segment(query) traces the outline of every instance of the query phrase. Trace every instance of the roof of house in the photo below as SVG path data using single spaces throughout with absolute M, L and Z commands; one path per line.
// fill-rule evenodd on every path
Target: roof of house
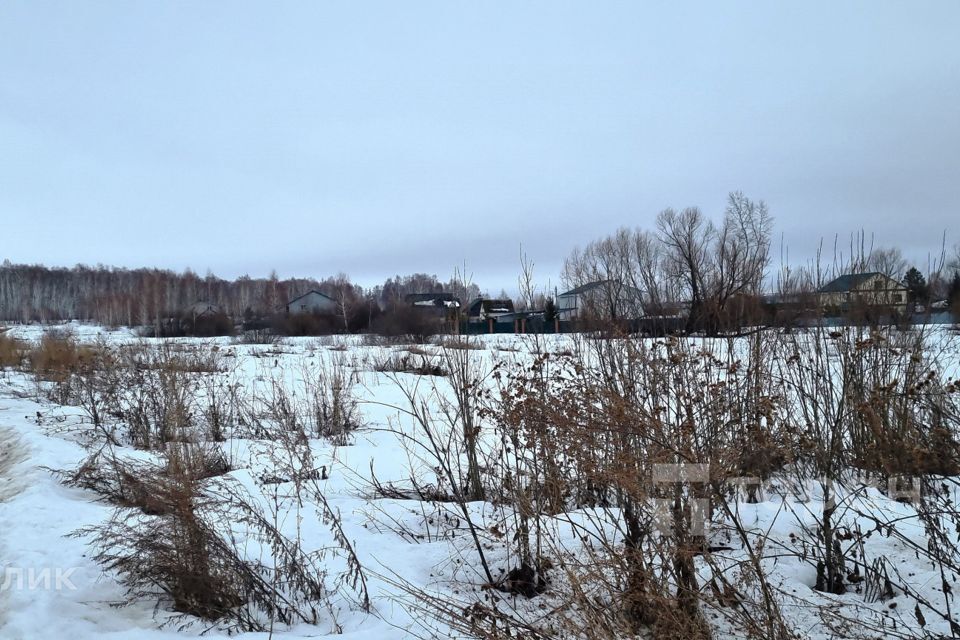
M 459 301 L 455 294 L 447 292 L 436 292 L 434 293 L 412 293 L 404 295 L 404 301 L 410 304 L 421 302 L 434 301 L 440 301 L 440 303 L 447 301 Z
M 479 297 L 470 302 L 469 309 L 470 314 L 477 313 L 482 309 L 486 312 L 491 313 L 510 313 L 514 311 L 514 306 L 512 300 L 508 299 L 496 299 Z
M 459 308 L 461 303 L 458 297 L 451 293 L 418 293 L 404 295 L 404 302 L 409 305 L 416 308 L 425 308 L 450 309 Z
M 591 282 L 574 288 L 566 292 L 559 294 L 559 296 L 570 296 L 579 295 L 595 289 L 604 285 L 609 281 L 597 281 L 595 282 Z
M 896 281 L 879 272 L 866 272 L 862 273 L 848 274 L 838 277 L 817 290 L 821 293 L 834 293 L 851 291 L 857 288 L 860 284 L 877 276 L 880 276 L 896 282 Z M 898 286 L 901 283 L 897 282 Z
M 609 280 L 602 280 L 600 281 L 590 282 L 572 289 L 566 292 L 559 294 L 558 297 L 573 296 L 577 296 L 602 287 L 615 281 Z M 639 290 L 629 285 L 623 284 L 625 285 L 621 285 L 621 291 L 630 292 L 635 295 L 640 296 L 642 292 Z
M 189 314 L 195 315 L 214 314 L 218 314 L 222 312 L 222 308 L 216 304 L 208 302 L 199 301 L 187 307 L 185 311 Z
M 310 290 L 305 293 L 294 298 L 290 300 L 287 304 L 290 305 L 303 298 L 309 295 L 314 294 L 324 297 L 333 302 L 335 302 L 335 300 L 329 296 L 319 291 L 315 290 Z

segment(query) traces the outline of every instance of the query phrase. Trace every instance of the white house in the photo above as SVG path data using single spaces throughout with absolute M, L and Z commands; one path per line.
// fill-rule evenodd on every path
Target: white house
M 896 280 L 878 272 L 869 272 L 842 275 L 819 289 L 817 293 L 821 305 L 827 307 L 835 307 L 845 311 L 855 304 L 890 307 L 903 312 L 907 312 L 908 292 L 906 286 Z

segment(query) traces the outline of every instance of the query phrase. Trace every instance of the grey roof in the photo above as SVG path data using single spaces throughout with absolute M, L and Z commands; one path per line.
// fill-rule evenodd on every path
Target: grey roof
M 311 294 L 316 294 L 328 299 L 334 302 L 336 302 L 333 298 L 319 291 L 315 290 L 310 290 L 305 293 L 294 298 L 290 300 L 287 304 L 290 305 L 303 298 Z
M 602 287 L 612 282 L 612 280 L 602 280 L 585 284 L 558 295 L 558 297 L 571 296 L 579 295 Z M 622 290 L 625 291 L 630 292 L 639 297 L 642 293 L 641 291 L 629 285 L 622 285 Z
M 208 302 L 199 301 L 187 307 L 185 311 L 190 314 L 200 316 L 208 313 L 213 314 L 218 314 L 222 312 L 222 308 L 216 304 Z
M 569 296 L 578 295 L 595 289 L 605 285 L 608 281 L 598 281 L 585 284 L 574 288 L 564 293 L 559 294 L 559 296 Z
M 835 293 L 851 291 L 858 287 L 860 284 L 876 276 L 888 277 L 879 272 L 866 272 L 860 273 L 848 274 L 838 277 L 817 290 L 821 293 Z
M 432 301 L 440 301 L 440 303 L 447 301 L 459 301 L 455 294 L 448 292 L 435 292 L 431 293 L 409 293 L 404 296 L 404 301 L 410 303 Z

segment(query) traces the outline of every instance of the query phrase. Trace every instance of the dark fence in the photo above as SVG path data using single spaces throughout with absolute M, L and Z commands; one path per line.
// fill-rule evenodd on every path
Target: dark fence
M 682 317 L 662 316 L 625 320 L 613 323 L 607 322 L 599 323 L 553 320 L 544 320 L 542 316 L 524 317 L 507 316 L 499 318 L 491 318 L 481 321 L 461 321 L 459 329 L 461 334 L 471 335 L 494 334 L 549 334 L 597 331 L 662 336 L 679 333 L 685 329 L 686 319 Z
M 508 317 L 495 319 L 491 318 L 480 321 L 461 321 L 460 326 L 460 333 L 468 335 L 493 334 L 541 334 L 570 333 L 576 331 L 574 323 L 556 320 L 552 321 L 546 321 L 541 318 L 522 318 Z

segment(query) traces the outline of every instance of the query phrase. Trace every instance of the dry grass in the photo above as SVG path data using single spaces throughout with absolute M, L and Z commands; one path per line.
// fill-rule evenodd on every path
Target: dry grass
M 198 482 L 228 473 L 231 469 L 222 451 L 217 446 L 189 443 L 171 443 L 157 463 L 132 458 L 118 457 L 114 448 L 106 447 L 92 454 L 74 470 L 56 472 L 64 485 L 94 491 L 104 500 L 116 506 L 136 509 L 147 515 L 162 515 L 170 512 L 169 489 L 166 485 L 171 482 Z
M 932 488 L 946 475 L 956 475 L 960 459 L 960 385 L 944 378 L 950 355 L 932 350 L 923 332 L 900 333 L 892 328 L 781 333 L 764 331 L 734 340 L 664 339 L 586 339 L 562 354 L 535 353 L 534 361 L 501 362 L 496 375 L 500 387 L 490 395 L 457 378 L 457 362 L 450 363 L 450 384 L 466 401 L 455 416 L 469 415 L 469 405 L 480 404 L 484 436 L 502 446 L 478 460 L 479 482 L 488 503 L 503 509 L 491 539 L 478 537 L 466 509 L 459 510 L 476 549 L 473 568 L 489 589 L 545 600 L 538 609 L 551 608 L 550 617 L 530 616 L 531 608 L 498 606 L 496 598 L 461 603 L 405 585 L 398 585 L 441 624 L 477 638 L 506 638 L 522 628 L 524 634 L 608 640 L 615 637 L 710 638 L 721 628 L 734 631 L 737 637 L 787 640 L 798 635 L 780 611 L 791 600 L 766 574 L 764 540 L 740 522 L 736 500 L 756 501 L 756 495 L 731 492 L 745 476 L 788 484 L 820 483 L 825 499 L 815 512 L 785 514 L 800 533 L 780 550 L 816 570 L 816 590 L 834 594 L 855 592 L 857 574 L 875 582 L 882 569 L 865 567 L 855 545 L 837 543 L 860 537 L 830 506 L 830 482 L 841 487 L 848 477 L 918 475 Z M 411 398 L 410 411 L 424 435 L 418 447 L 436 457 L 438 476 L 456 504 L 472 500 L 468 440 L 457 437 L 439 447 L 421 398 Z M 930 537 L 924 544 L 901 540 L 950 575 L 960 575 L 960 549 L 937 514 L 951 513 L 949 521 L 960 520 L 960 509 L 942 488 L 917 509 Z M 705 502 L 714 532 L 740 554 L 737 577 L 730 576 L 726 553 L 711 550 L 717 539 L 693 527 L 694 502 Z M 867 638 L 882 635 L 884 618 L 861 619 L 854 604 L 831 621 Z M 655 482 L 658 465 L 707 465 L 708 478 L 679 484 Z M 613 522 L 622 536 L 616 540 L 596 536 L 582 548 L 571 548 L 569 539 L 557 535 L 557 525 L 601 532 Z M 930 615 L 949 616 L 951 602 L 929 603 L 905 582 L 895 588 L 911 595 Z M 508 565 L 488 569 L 487 548 L 500 544 L 506 551 Z M 377 490 L 398 499 L 433 499 L 386 485 Z M 872 510 L 845 511 L 890 527 Z M 655 514 L 655 502 L 670 505 L 666 513 Z M 453 349 L 446 357 L 465 357 L 470 352 Z M 450 449 L 456 464 L 443 464 Z
M 334 629 L 339 628 L 330 599 L 324 555 L 334 550 L 306 554 L 299 532 L 292 538 L 278 527 L 284 509 L 281 496 L 251 495 L 245 487 L 224 474 L 229 470 L 218 449 L 184 443 L 170 444 L 156 463 L 122 461 L 106 450 L 89 458 L 77 471 L 61 474 L 67 484 L 93 490 L 118 507 L 108 522 L 78 531 L 73 535 L 89 538 L 94 560 L 116 575 L 127 590 L 127 604 L 148 598 L 179 613 L 183 629 L 201 619 L 227 631 L 271 631 L 274 625 L 320 624 L 324 611 Z M 348 556 L 348 573 L 337 578 L 337 585 L 364 585 L 362 571 L 339 524 L 339 517 L 320 495 L 318 499 L 323 510 L 323 522 L 331 527 L 340 550 Z M 316 492 L 318 485 L 302 473 L 292 476 L 298 500 Z M 249 541 L 260 543 L 268 557 L 247 557 Z M 368 611 L 369 599 L 363 586 L 362 601 Z M 243 543 L 232 532 L 244 530 Z
M 0 329 L 0 368 L 13 367 L 19 367 L 24 357 L 26 349 L 24 344 L 20 341 L 5 334 L 6 329 Z
M 136 508 L 119 508 L 108 523 L 78 532 L 92 537 L 95 560 L 109 570 L 116 572 L 127 589 L 129 598 L 156 597 L 168 601 L 174 611 L 213 621 L 235 616 L 237 609 L 246 602 L 245 590 L 249 569 L 211 525 L 200 516 L 204 501 L 199 480 L 190 464 L 181 464 L 182 459 L 171 458 L 164 473 L 145 475 L 130 472 L 123 466 L 115 469 L 118 480 L 109 490 L 111 498 L 132 496 Z M 85 469 L 79 482 L 102 482 Z
M 429 355 L 425 352 L 419 356 L 410 353 L 393 354 L 379 358 L 374 358 L 373 369 L 378 372 L 405 373 L 424 376 L 444 376 L 448 374 L 441 365 L 434 363 Z
M 217 373 L 225 371 L 224 358 L 218 346 L 187 346 L 168 343 L 162 343 L 157 346 L 151 346 L 144 344 L 133 345 L 123 349 L 129 358 L 134 358 L 138 367 L 150 369 L 160 369 L 171 372 L 190 373 Z
M 73 372 L 93 361 L 97 354 L 97 346 L 81 345 L 69 334 L 53 331 L 49 331 L 44 333 L 39 344 L 28 351 L 28 362 L 30 371 L 45 379 L 56 382 L 61 382 Z
M 782 599 L 764 571 L 762 543 L 739 522 L 729 484 L 744 475 L 795 483 L 842 480 L 850 471 L 882 477 L 955 475 L 960 467 L 958 432 L 960 384 L 943 379 L 943 357 L 929 351 L 922 334 L 863 328 L 829 332 L 759 333 L 734 341 L 609 339 L 583 340 L 561 354 L 540 353 L 498 364 L 489 378 L 473 343 L 448 338 L 436 356 L 416 346 L 374 359 L 374 370 L 432 376 L 427 397 L 404 388 L 416 435 L 404 441 L 437 472 L 434 484 L 373 484 L 376 496 L 437 503 L 458 522 L 456 535 L 472 536 L 471 559 L 488 595 L 484 601 L 460 603 L 401 584 L 418 606 L 447 626 L 473 637 L 506 638 L 505 629 L 522 630 L 526 637 L 576 637 L 599 640 L 620 637 L 709 638 L 719 618 L 740 637 L 786 640 L 796 635 L 780 613 Z M 133 598 L 154 593 L 158 584 L 177 610 L 247 629 L 258 629 L 255 611 L 274 610 L 294 622 L 317 618 L 299 605 L 278 609 L 267 577 L 230 547 L 219 534 L 218 524 L 235 517 L 276 541 L 280 567 L 296 589 L 323 589 L 322 571 L 300 567 L 296 544 L 277 537 L 268 517 L 237 489 L 208 490 L 229 467 L 188 442 L 191 427 L 206 414 L 199 403 L 197 377 L 219 369 L 219 362 L 161 348 L 132 352 L 114 366 L 124 400 L 115 409 L 146 438 L 134 443 L 161 453 L 164 464 L 148 468 L 96 459 L 66 481 L 99 492 L 124 510 L 99 532 L 97 560 L 122 574 Z M 277 381 L 258 418 L 243 414 L 262 437 L 287 443 L 298 464 L 277 473 L 301 495 L 317 480 L 308 438 L 321 435 L 341 444 L 359 422 L 353 375 L 342 356 L 316 370 L 316 358 L 302 361 L 306 394 L 294 397 Z M 814 567 L 819 591 L 843 594 L 858 559 L 835 542 L 859 535 L 844 528 L 840 516 L 827 508 L 807 515 L 794 550 L 786 542 L 777 551 Z M 960 577 L 960 549 L 934 514 L 950 513 L 960 522 L 960 509 L 941 495 L 925 505 L 929 543 L 917 545 L 917 555 Z M 711 548 L 712 539 L 692 528 L 692 506 L 702 499 L 740 557 L 735 579 Z M 103 380 L 103 366 L 54 340 L 37 348 L 38 370 L 94 371 Z M 709 464 L 709 478 L 682 488 L 652 482 L 657 464 Z M 497 607 L 497 591 L 565 605 L 544 619 Z M 575 525 L 598 532 L 614 522 L 621 534 L 572 550 L 570 540 L 557 535 L 557 523 Z M 476 521 L 467 504 L 483 500 L 498 514 L 497 529 Z M 653 501 L 670 502 L 668 534 L 656 529 Z M 491 566 L 495 544 L 507 552 L 505 566 Z M 491 451 L 479 446 L 481 435 L 500 445 Z M 224 410 L 218 424 L 236 420 L 233 410 Z M 869 631 L 863 622 L 850 617 L 841 622 Z M 247 411 L 241 402 L 224 395 L 226 404 Z M 872 581 L 880 569 L 860 571 Z M 480 382 L 496 379 L 494 391 Z

